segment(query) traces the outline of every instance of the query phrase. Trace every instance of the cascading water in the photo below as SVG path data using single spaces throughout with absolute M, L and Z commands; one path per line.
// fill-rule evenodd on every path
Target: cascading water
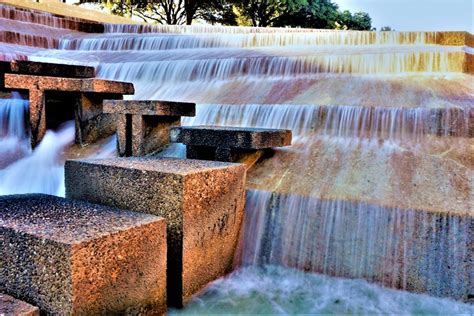
M 30 59 L 88 63 L 97 67 L 100 77 L 134 82 L 137 92 L 132 99 L 162 99 L 198 102 L 197 117 L 184 119 L 183 124 L 205 124 L 289 128 L 295 133 L 294 146 L 276 151 L 274 156 L 255 165 L 248 173 L 247 215 L 239 258 L 243 266 L 228 279 L 219 281 L 191 303 L 189 311 L 292 313 L 337 312 L 441 313 L 446 312 L 473 313 L 473 307 L 439 299 L 383 289 L 363 282 L 329 278 L 311 274 L 299 274 L 289 268 L 351 278 L 362 278 L 388 286 L 470 301 L 469 291 L 474 283 L 472 272 L 472 163 L 468 158 L 472 151 L 472 109 L 474 105 L 472 75 L 463 73 L 467 51 L 463 46 L 437 46 L 437 32 L 361 32 L 225 27 L 126 26 L 106 25 L 107 34 L 54 34 L 60 49 L 30 51 L 22 45 L 16 50 Z M 48 165 L 52 159 L 34 161 L 35 153 L 1 171 L 0 177 L 10 174 L 19 184 L 29 171 L 21 163 L 60 171 Z M 61 192 L 59 184 L 52 179 L 49 193 Z M 182 155 L 182 147 L 161 154 Z M 66 145 L 74 136 L 67 132 L 61 145 Z M 18 187 L 20 191 L 36 191 L 38 187 Z M 37 157 L 48 157 L 39 146 Z M 45 21 L 43 27 L 50 27 L 52 22 Z

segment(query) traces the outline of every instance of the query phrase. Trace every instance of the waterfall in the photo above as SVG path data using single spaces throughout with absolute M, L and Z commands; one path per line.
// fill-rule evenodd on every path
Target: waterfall
M 105 34 L 89 34 L 68 31 L 78 21 L 0 6 L 0 59 L 7 60 L 20 57 L 38 61 L 80 62 L 96 66 L 99 78 L 134 82 L 137 93 L 129 98 L 197 102 L 197 116 L 183 119 L 185 125 L 211 125 L 285 128 L 293 130 L 295 137 L 291 147 L 276 150 L 248 171 L 246 220 L 239 257 L 244 269 L 270 264 L 349 278 L 361 278 L 387 286 L 464 300 L 472 299 L 472 223 L 472 146 L 474 94 L 471 74 L 465 72 L 471 51 L 460 43 L 461 31 L 455 34 L 427 32 L 370 32 L 248 27 L 141 25 L 105 25 Z M 61 195 L 62 151 L 68 147 L 74 136 L 71 127 L 55 132 L 50 131 L 35 152 L 19 149 L 18 142 L 4 135 L 15 135 L 24 140 L 24 107 L 1 106 L 6 103 L 23 101 L 4 100 L 0 107 L 0 194 L 19 192 L 44 192 Z M 182 156 L 184 147 L 176 145 L 160 154 Z M 112 155 L 114 143 L 112 139 L 98 155 Z
M 471 286 L 466 280 L 471 272 L 472 262 L 469 245 L 473 220 L 467 217 L 383 207 L 369 204 L 338 200 L 321 200 L 308 197 L 285 195 L 278 195 L 262 191 L 249 191 L 247 196 L 246 219 L 243 246 L 244 251 L 241 260 L 244 265 L 255 264 L 266 264 L 281 265 L 330 275 L 370 280 L 392 287 L 419 292 L 427 292 L 435 296 L 450 296 L 466 300 Z

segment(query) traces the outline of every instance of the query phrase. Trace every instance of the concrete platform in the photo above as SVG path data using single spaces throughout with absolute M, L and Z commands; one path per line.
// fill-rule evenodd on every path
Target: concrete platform
M 0 315 L 5 316 L 38 316 L 40 315 L 38 307 L 32 305 L 5 294 L 0 293 Z
M 16 74 L 35 75 L 48 76 L 55 77 L 78 78 L 92 78 L 96 76 L 95 68 L 94 67 L 79 65 L 72 65 L 52 63 L 48 63 L 29 61 L 21 61 L 15 60 L 10 62 L 11 68 L 11 72 Z
M 104 112 L 107 113 L 123 114 L 159 116 L 187 116 L 191 117 L 195 116 L 195 103 L 165 101 L 157 100 L 104 100 L 103 105 Z
M 33 195 L 0 196 L 0 236 L 2 240 L 0 251 L 0 291 L 13 295 L 36 305 L 43 311 L 49 314 L 99 314 L 132 313 L 148 310 L 164 312 L 166 298 L 166 225 L 164 220 L 159 217 L 45 195 L 35 194 Z
M 103 105 L 103 109 L 104 113 L 115 114 L 119 115 L 117 127 L 117 135 L 118 139 L 117 144 L 119 156 L 143 156 L 160 150 L 169 145 L 170 127 L 181 126 L 181 116 L 195 116 L 195 103 L 189 103 L 159 101 L 151 100 L 147 101 L 127 100 L 104 100 Z
M 231 271 L 243 217 L 244 201 L 244 187 L 246 171 L 244 165 L 205 161 L 170 159 L 132 158 L 125 159 L 118 158 L 102 160 L 68 160 L 65 167 L 66 185 L 66 197 L 79 199 L 161 216 L 167 219 L 168 253 L 168 306 L 180 307 L 195 293 L 204 287 L 207 283 L 216 279 Z
M 172 128 L 170 136 L 171 142 L 182 143 L 187 146 L 187 159 L 195 159 L 225 161 L 233 162 L 237 160 L 237 155 L 239 151 L 252 151 L 287 146 L 291 145 L 292 134 L 290 130 L 253 128 L 230 127 L 208 126 L 188 126 Z
M 33 149 L 40 142 L 46 131 L 47 125 L 47 114 L 46 106 L 48 102 L 48 98 L 54 95 L 62 106 L 55 111 L 62 111 L 74 117 L 76 122 L 76 142 L 82 145 L 90 143 L 114 133 L 116 128 L 116 121 L 115 116 L 102 113 L 102 100 L 112 98 L 121 99 L 124 94 L 134 94 L 134 88 L 132 83 L 88 78 L 69 78 L 12 74 L 5 74 L 5 87 L 12 89 L 29 90 L 29 108 L 31 136 L 31 141 Z

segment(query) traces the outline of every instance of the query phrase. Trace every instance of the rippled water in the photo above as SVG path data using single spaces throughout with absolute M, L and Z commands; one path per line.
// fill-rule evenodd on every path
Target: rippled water
M 461 314 L 470 315 L 474 314 L 474 306 L 449 300 L 384 288 L 359 280 L 344 279 L 309 273 L 305 273 L 281 267 L 271 266 L 249 267 L 237 270 L 227 277 L 216 281 L 189 302 L 185 309 L 180 311 L 172 310 L 170 314 L 303 314 L 356 314 L 363 315 L 386 314 L 449 315 Z

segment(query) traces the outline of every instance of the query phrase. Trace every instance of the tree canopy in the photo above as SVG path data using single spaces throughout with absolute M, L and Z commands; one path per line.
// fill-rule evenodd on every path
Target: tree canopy
M 111 13 L 123 16 L 136 16 L 148 22 L 163 24 L 191 24 L 194 20 L 199 19 L 212 24 L 233 25 L 242 25 L 264 27 L 272 26 L 279 27 L 294 27 L 328 29 L 372 30 L 371 19 L 367 12 L 358 12 L 352 13 L 347 10 L 341 11 L 336 3 L 329 0 L 123 0 L 80 0 L 80 3 L 98 3 L 103 7 L 108 9 Z

